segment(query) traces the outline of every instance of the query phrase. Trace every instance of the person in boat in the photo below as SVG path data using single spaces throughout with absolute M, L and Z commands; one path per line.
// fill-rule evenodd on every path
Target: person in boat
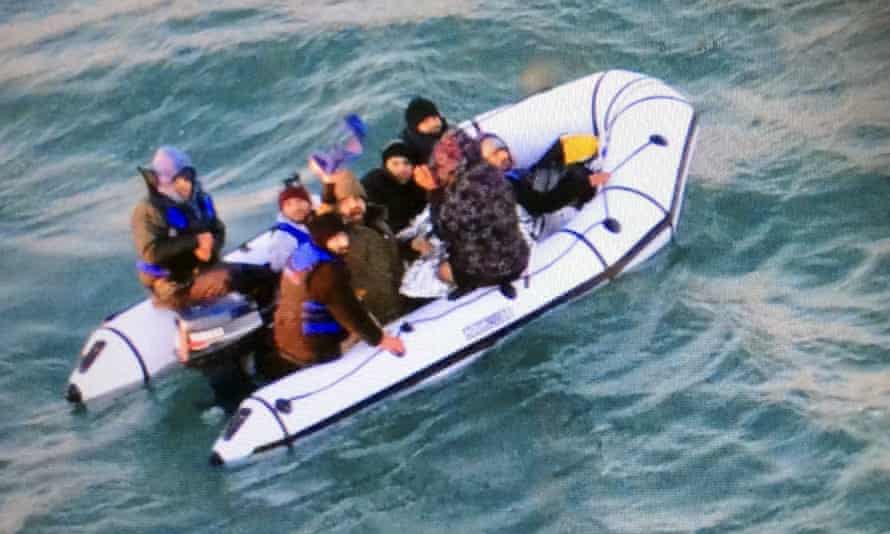
M 609 172 L 591 172 L 586 165 L 597 157 L 598 147 L 596 137 L 589 135 L 563 135 L 539 161 L 529 169 L 516 169 L 512 155 L 505 142 L 495 134 L 485 132 L 479 138 L 482 157 L 489 163 L 502 171 L 513 187 L 518 203 L 533 217 L 555 212 L 567 206 L 580 206 L 592 199 L 598 188 L 608 180 Z
M 345 255 L 345 261 L 350 273 L 353 287 L 369 311 L 381 324 L 385 324 L 401 316 L 405 310 L 405 303 L 398 291 L 404 270 L 398 241 L 384 220 L 385 208 L 368 203 L 365 191 L 353 173 L 346 169 L 339 169 L 330 175 L 310 160 L 310 169 L 321 177 L 323 183 L 322 204 L 319 208 L 320 213 L 335 212 L 343 219 L 350 242 L 349 250 Z
M 386 208 L 386 221 L 392 231 L 397 234 L 408 225 L 427 205 L 427 193 L 413 181 L 414 164 L 417 157 L 415 151 L 405 142 L 397 139 L 388 143 L 382 152 L 382 166 L 368 172 L 361 180 L 369 202 Z
M 309 240 L 309 235 L 305 223 L 312 211 L 312 199 L 307 189 L 301 184 L 298 173 L 290 179 L 285 181 L 284 188 L 279 192 L 278 199 L 279 211 L 269 247 L 269 267 L 276 272 L 281 272 L 286 262 L 299 245 Z
M 203 191 L 189 156 L 177 147 L 163 146 L 157 150 L 149 168 L 139 168 L 148 189 L 148 195 L 137 204 L 132 213 L 131 226 L 135 247 L 140 257 L 139 277 L 144 286 L 150 290 L 156 305 L 176 309 L 218 298 L 234 290 L 249 296 L 264 304 L 273 298 L 277 277 L 268 267 L 219 261 L 225 238 L 225 226 L 218 216 L 210 195 Z
M 434 103 L 424 97 L 415 97 L 409 103 L 405 112 L 405 127 L 401 134 L 401 138 L 411 149 L 415 155 L 415 164 L 425 164 L 428 160 L 434 146 L 448 128 L 448 121 L 442 116 Z
M 500 169 L 486 162 L 482 157 L 479 142 L 459 129 L 448 131 L 434 147 L 429 164 L 420 166 L 415 178 L 420 185 L 431 189 L 430 210 L 436 235 L 445 243 L 449 261 L 440 267 L 440 278 L 456 284 L 457 288 L 448 298 L 456 298 L 478 287 L 497 285 L 506 297 L 514 299 L 516 292 L 511 282 L 521 276 L 529 260 L 530 248 L 520 229 L 514 192 Z
M 262 371 L 268 378 L 275 378 L 310 365 L 330 361 L 343 355 L 341 344 L 353 333 L 371 345 L 401 356 L 406 352 L 402 340 L 386 333 L 357 298 L 353 290 L 349 272 L 343 259 L 351 245 L 345 224 L 338 214 L 332 213 L 314 214 L 307 223 L 311 240 L 299 246 L 288 261 L 281 275 L 279 303 L 274 315 L 273 334 L 278 356 L 264 365 Z

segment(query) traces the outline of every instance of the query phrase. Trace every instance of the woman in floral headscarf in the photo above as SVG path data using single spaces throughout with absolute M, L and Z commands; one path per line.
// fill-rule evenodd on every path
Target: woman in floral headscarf
M 507 298 L 515 298 L 516 291 L 511 282 L 519 277 L 527 266 L 530 250 L 520 230 L 516 207 L 516 200 L 511 186 L 500 170 L 483 161 L 478 142 L 461 130 L 449 130 L 434 147 L 428 168 L 421 169 L 419 182 L 422 186 L 425 178 L 432 191 L 430 198 L 430 207 L 436 233 L 446 244 L 451 275 L 458 289 L 450 298 L 455 298 L 478 287 L 498 284 Z

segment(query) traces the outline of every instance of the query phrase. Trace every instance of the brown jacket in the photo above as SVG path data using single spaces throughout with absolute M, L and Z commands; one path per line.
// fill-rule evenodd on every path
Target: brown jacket
M 142 260 L 170 271 L 170 279 L 176 282 L 189 283 L 196 270 L 204 269 L 219 262 L 219 255 L 225 239 L 225 226 L 215 213 L 209 215 L 198 211 L 194 206 L 188 203 L 177 203 L 165 197 L 149 185 L 149 194 L 134 207 L 131 219 L 131 228 L 136 250 Z M 202 262 L 194 256 L 194 250 L 197 246 L 196 235 L 202 232 L 212 232 L 214 239 L 214 253 L 208 262 Z M 164 212 L 174 207 L 188 222 L 188 228 L 181 230 L 174 229 L 166 220 Z M 209 195 L 200 190 L 199 185 L 195 183 L 195 197 L 210 202 Z
M 279 304 L 275 312 L 273 328 L 275 343 L 284 358 L 294 363 L 296 367 L 334 359 L 341 355 L 340 344 L 351 333 L 355 333 L 371 345 L 379 345 L 384 333 L 356 297 L 351 288 L 349 274 L 344 264 L 339 260 L 318 263 L 311 271 L 297 272 L 288 268 L 282 272 Z M 323 305 L 336 322 L 344 328 L 342 332 L 330 334 L 304 334 L 305 315 L 304 306 L 309 300 Z

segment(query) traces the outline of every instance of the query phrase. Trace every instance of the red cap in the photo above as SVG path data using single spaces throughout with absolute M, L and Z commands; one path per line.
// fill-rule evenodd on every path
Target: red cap
M 312 205 L 312 200 L 306 188 L 301 185 L 292 185 L 284 188 L 279 194 L 278 198 L 279 210 L 286 200 L 292 198 L 301 198 L 311 205 Z

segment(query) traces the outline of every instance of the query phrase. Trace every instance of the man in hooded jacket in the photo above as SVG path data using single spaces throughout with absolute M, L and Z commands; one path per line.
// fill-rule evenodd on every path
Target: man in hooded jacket
M 386 221 L 393 233 L 397 234 L 411 223 L 416 216 L 427 206 L 427 193 L 413 181 L 413 170 L 417 157 L 413 149 L 402 140 L 394 140 L 387 144 L 382 153 L 382 167 L 369 171 L 360 181 L 367 194 L 368 201 L 386 209 Z
M 220 297 L 232 291 L 236 291 L 252 296 L 263 304 L 274 295 L 275 274 L 265 267 L 253 265 L 220 262 L 220 254 L 225 238 L 225 226 L 218 216 L 210 195 L 202 190 L 190 158 L 185 152 L 173 146 L 162 146 L 156 152 L 149 168 L 139 168 L 148 189 L 146 197 L 135 206 L 131 219 L 131 228 L 135 246 L 141 260 L 138 265 L 140 282 L 152 292 L 156 305 L 176 309 Z
M 410 148 L 414 152 L 416 165 L 425 165 L 428 161 L 434 146 L 448 128 L 448 121 L 440 114 L 434 102 L 422 97 L 415 97 L 409 103 L 405 112 L 405 127 L 401 134 L 401 138 Z

